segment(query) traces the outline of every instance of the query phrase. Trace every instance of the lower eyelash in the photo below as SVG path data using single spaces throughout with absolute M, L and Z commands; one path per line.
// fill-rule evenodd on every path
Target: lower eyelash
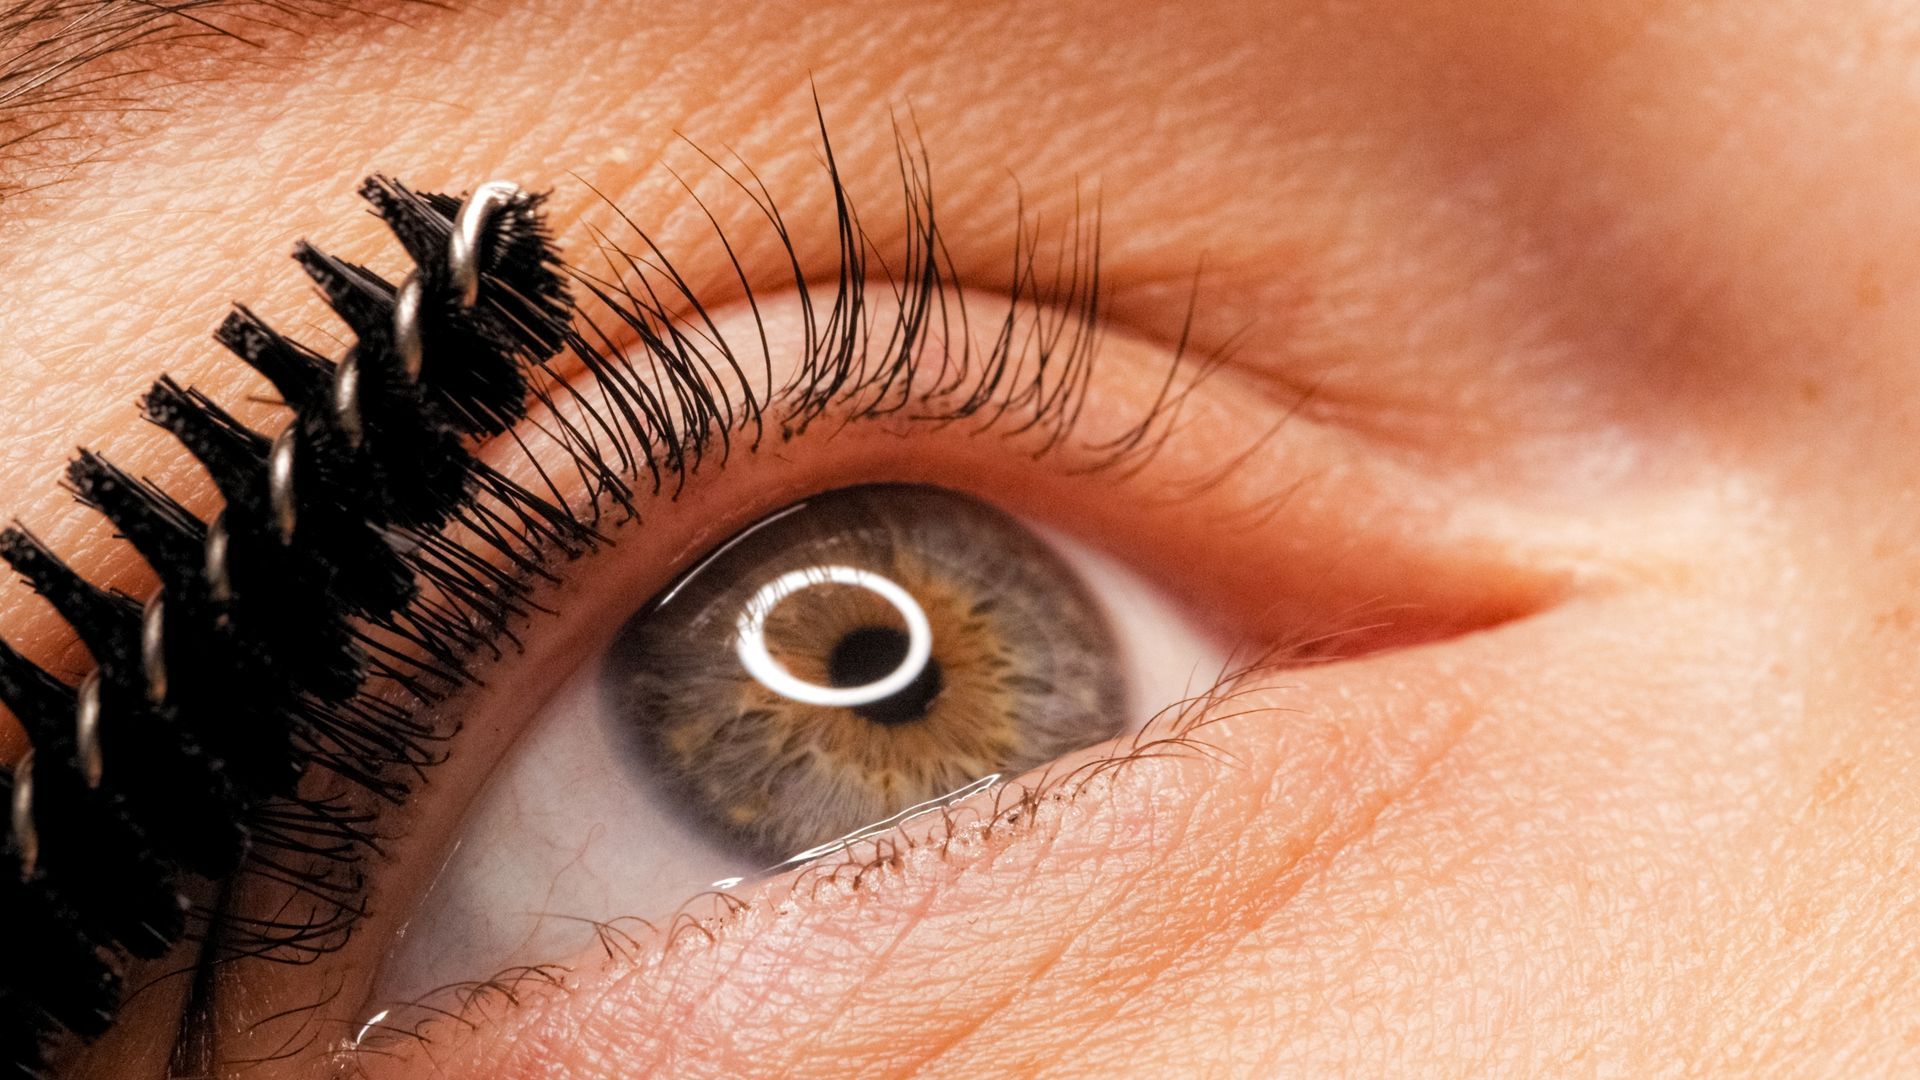
M 339 367 L 237 307 L 215 337 L 272 382 L 292 411 L 293 532 L 272 496 L 278 441 L 248 428 L 206 397 L 162 378 L 143 402 L 147 418 L 170 431 L 210 473 L 228 509 L 204 523 L 158 488 L 83 450 L 68 468 L 68 486 L 135 546 L 161 579 L 159 608 L 89 585 L 23 529 L 0 534 L 0 555 L 61 611 L 100 666 L 76 692 L 0 642 L 0 696 L 28 728 L 35 752 L 0 793 L 18 802 L 0 875 L 0 913 L 18 939 L 47 950 L 44 981 L 0 980 L 0 1050 L 33 1067 L 23 1048 L 62 1028 L 90 1035 L 104 1029 L 118 994 L 117 955 L 151 955 L 183 935 L 204 941 L 203 965 L 246 956 L 300 963 L 340 947 L 358 919 L 362 859 L 379 848 L 377 804 L 403 802 L 451 734 L 414 714 L 474 681 L 473 657 L 515 644 L 515 628 L 538 610 L 532 587 L 565 561 L 611 543 L 609 524 L 637 520 L 646 498 L 678 495 L 706 459 L 798 437 L 816 422 L 900 421 L 1016 436 L 1035 458 L 1073 445 L 1091 468 L 1133 468 L 1160 446 L 1184 397 L 1177 354 L 1160 398 L 1128 431 L 1095 445 L 1071 443 L 1090 383 L 1101 328 L 1098 218 L 1079 215 L 1052 253 L 1019 211 L 1005 317 L 986 350 L 928 348 L 931 333 L 968 343 L 966 301 L 937 223 L 925 150 L 895 133 L 907 241 L 896 267 L 876 253 L 850 200 L 821 117 L 820 135 L 838 235 L 838 266 L 830 287 L 811 283 L 769 189 L 747 164 L 706 159 L 752 201 L 787 253 L 805 333 L 794 375 L 776 385 L 765 336 L 741 348 L 724 338 L 661 246 L 629 217 L 630 245 L 598 232 L 601 272 L 559 265 L 539 215 L 540 196 L 522 196 L 503 209 L 493 241 L 487 301 L 470 312 L 451 307 L 442 251 L 460 201 L 374 177 L 361 189 L 418 266 L 437 350 L 417 384 L 377 384 L 364 393 L 367 452 L 353 445 L 335 405 Z M 302 245 L 295 256 L 354 334 L 353 361 L 376 382 L 398 364 L 392 330 L 397 288 L 374 273 Z M 295 896 L 278 919 L 248 920 L 174 899 L 188 879 L 220 880 L 236 867 Z M 474 440 L 510 432 L 538 481 L 525 487 L 471 456 Z M 100 852 L 104 836 L 122 838 L 120 860 L 98 868 L 128 885 L 87 902 L 76 850 Z M 165 796 L 166 757 L 211 792 L 197 820 Z M 73 720 L 94 693 L 106 755 L 97 779 Z M 747 304 L 760 308 L 732 243 L 709 213 Z M 164 693 L 157 693 L 147 622 L 164 627 Z M 271 570 L 280 589 L 268 604 L 241 587 Z M 208 549 L 224 546 L 234 586 L 225 598 Z M 223 816 L 245 830 L 213 843 L 206 822 Z M 548 469 L 555 458 L 579 481 L 571 498 Z M 867 291 L 878 280 L 894 314 L 878 316 Z M 50 798 L 87 813 L 61 820 L 43 813 Z M 572 308 L 567 282 L 597 306 L 592 317 Z
M 1232 765 L 1233 756 L 1205 740 L 1205 728 L 1233 716 L 1232 705 L 1258 676 L 1299 660 L 1290 645 L 1224 668 L 1211 686 L 1166 706 L 1114 752 L 1063 771 L 1046 770 L 1026 783 L 971 784 L 952 799 L 908 821 L 896 818 L 890 827 L 866 830 L 832 853 L 802 865 L 797 859 L 773 868 L 773 872 L 796 871 L 781 896 L 809 898 L 861 890 L 902 868 L 910 852 L 936 849 L 942 861 L 965 858 L 965 853 L 1031 833 L 1048 807 L 1067 807 L 1121 771 L 1144 762 L 1169 757 L 1198 758 Z M 349 1070 L 361 1055 L 390 1056 L 405 1044 L 429 1045 L 447 1028 L 471 1030 L 548 996 L 572 991 L 576 969 L 561 963 L 508 966 L 488 978 L 444 986 L 410 1000 L 384 1004 L 373 1024 L 345 1015 L 329 1018 L 356 1033 L 337 1050 L 335 1061 Z M 679 954 L 683 946 L 719 943 L 732 925 L 763 905 L 720 890 L 694 897 L 658 921 L 631 915 L 605 920 L 577 918 L 595 929 L 597 947 L 607 960 L 630 966 Z M 302 1011 L 301 1021 L 311 1029 L 323 1002 Z

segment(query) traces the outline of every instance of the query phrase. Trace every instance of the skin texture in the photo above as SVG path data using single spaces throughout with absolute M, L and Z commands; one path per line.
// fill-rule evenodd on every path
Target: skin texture
M 948 243 L 967 285 L 990 291 L 1005 279 L 1015 177 L 1030 210 L 1057 222 L 1098 191 L 1111 322 L 1145 359 L 1107 369 L 1113 400 L 1148 399 L 1193 298 L 1195 347 L 1233 365 L 1195 429 L 1118 501 L 935 443 L 910 466 L 868 445 L 796 446 L 786 462 L 746 465 L 672 511 L 627 572 L 639 597 L 732 525 L 713 507 L 777 504 L 790 485 L 975 475 L 1019 504 L 1109 507 L 1087 525 L 1172 591 L 1258 641 L 1287 634 L 1257 615 L 1324 586 L 1324 614 L 1372 601 L 1413 611 L 1405 646 L 1260 677 L 1204 737 L 1224 753 L 1140 761 L 1012 826 L 921 848 L 854 887 L 780 881 L 715 940 L 578 959 L 571 983 L 366 1069 L 381 1077 L 593 1077 L 611 1075 L 1892 1075 L 1920 1068 L 1920 772 L 1916 408 L 1920 140 L 1911 128 L 1920 24 L 1899 5 L 1688 3 L 1217 2 L 1150 5 L 595 3 L 576 0 L 359 21 L 244 63 L 196 59 L 165 114 L 112 118 L 112 149 L 59 184 L 4 203 L 0 473 L 13 511 L 100 581 L 143 588 L 135 562 L 53 486 L 69 445 L 91 445 L 212 505 L 176 452 L 134 423 L 130 401 L 163 369 L 233 402 L 258 389 L 205 341 L 223 299 L 241 296 L 289 328 L 330 326 L 283 259 L 296 235 L 379 265 L 393 255 L 350 192 L 370 168 L 453 189 L 499 174 L 556 190 L 556 228 L 577 256 L 614 216 L 575 175 L 675 246 L 716 305 L 736 297 L 667 166 L 695 164 L 673 133 L 741 152 L 775 189 L 809 268 L 830 272 L 808 83 L 817 88 L 851 187 L 879 200 L 894 181 L 889 113 L 910 110 L 931 155 Z M 0 592 L 6 634 L 63 675 L 85 672 L 86 657 L 23 587 Z M 172 1020 L 153 1004 L 75 1070 L 156 1077 Z M 1153 489 L 1232 458 L 1259 446 L 1230 482 L 1174 507 Z M 232 989 L 237 1015 L 298 996 L 283 973 Z M 1235 510 L 1297 483 L 1303 495 L 1252 529 Z M 425 850 L 457 826 L 457 799 L 412 830 Z M 785 268 L 764 249 L 745 257 L 755 278 L 775 283 Z M 312 1075 L 310 1058 L 257 1074 Z

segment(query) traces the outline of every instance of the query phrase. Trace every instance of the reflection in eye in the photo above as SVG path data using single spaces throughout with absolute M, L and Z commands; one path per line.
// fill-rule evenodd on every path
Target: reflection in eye
M 819 496 L 756 526 L 695 569 L 625 628 L 608 674 L 616 713 L 635 735 L 636 758 L 674 792 L 687 811 L 751 854 L 773 862 L 996 773 L 1019 773 L 1119 733 L 1125 714 L 1122 677 L 1106 620 L 1071 568 L 1027 527 L 975 500 L 929 488 L 873 485 Z M 907 686 L 870 702 L 845 706 L 804 702 L 750 672 L 739 655 L 740 614 L 786 575 L 826 567 L 846 567 L 898 585 L 925 616 L 931 652 L 923 664 L 909 664 L 909 629 L 895 604 L 851 575 L 792 592 L 766 612 L 761 636 L 773 661 L 802 684 L 854 691 L 899 672 Z
M 467 813 L 442 870 L 386 961 L 373 999 L 442 1006 L 433 989 L 574 954 L 594 941 L 590 920 L 662 919 L 699 893 L 757 878 L 797 854 L 819 855 L 843 837 L 933 808 L 1140 727 L 1148 717 L 1129 703 L 1172 703 L 1215 682 L 1225 657 L 1171 600 L 1131 571 L 1067 538 L 1046 534 L 975 498 L 923 485 L 869 485 L 815 495 L 759 521 L 713 551 L 629 619 L 607 649 L 581 666 L 548 702 Z M 783 695 L 752 676 L 738 654 L 740 619 L 780 577 L 835 566 L 898 585 L 927 621 L 930 650 L 901 690 L 853 705 L 818 705 Z M 867 587 L 830 581 L 793 590 L 763 610 L 765 651 L 793 678 L 819 688 L 859 689 L 901 670 L 910 630 L 897 607 Z M 380 1024 L 404 1029 L 419 1017 L 394 1007 Z

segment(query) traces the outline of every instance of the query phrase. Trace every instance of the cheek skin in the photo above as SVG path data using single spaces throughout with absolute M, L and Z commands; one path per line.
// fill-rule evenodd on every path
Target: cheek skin
M 369 1062 L 375 1080 L 586 1077 L 621 1071 L 674 1076 L 1011 1075 L 1110 1075 L 1578 1072 L 1599 1057 L 1641 1075 L 1670 1066 L 1677 1051 L 1707 1071 L 1749 1072 L 1758 1061 L 1829 1061 L 1856 1034 L 1864 1003 L 1897 997 L 1912 945 L 1880 938 L 1848 942 L 1835 932 L 1868 916 L 1821 900 L 1804 877 L 1833 858 L 1789 838 L 1795 889 L 1783 894 L 1777 814 L 1757 793 L 1789 781 L 1774 744 L 1720 721 L 1733 713 L 1765 726 L 1797 722 L 1788 639 L 1766 620 L 1731 629 L 1714 603 L 1624 599 L 1545 615 L 1462 642 L 1290 675 L 1235 702 L 1238 715 L 1200 733 L 1232 758 L 1140 761 L 1035 820 L 984 841 L 920 848 L 888 867 L 778 885 L 709 941 L 697 932 L 641 939 L 630 962 L 583 956 L 571 990 L 534 988 L 472 1032 L 447 1024 L 409 1058 Z M 1791 988 L 1751 979 L 1751 964 L 1789 963 Z M 1737 685 L 1718 673 L 1748 662 L 1774 673 Z M 1665 659 L 1661 671 L 1625 679 L 1652 647 Z M 1828 783 L 1825 814 L 1849 800 Z

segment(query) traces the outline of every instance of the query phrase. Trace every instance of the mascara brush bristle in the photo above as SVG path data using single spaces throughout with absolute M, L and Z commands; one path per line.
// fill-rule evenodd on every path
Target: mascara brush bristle
M 163 377 L 141 401 L 144 416 L 170 433 L 204 469 L 225 503 L 217 517 L 202 521 L 157 487 L 84 450 L 70 463 L 66 481 L 80 502 L 104 516 L 153 569 L 160 587 L 145 603 L 89 583 L 22 527 L 0 530 L 0 557 L 56 608 L 92 656 L 97 668 L 76 689 L 0 641 L 0 699 L 22 723 L 34 750 L 21 771 L 0 776 L 0 808 L 13 808 L 0 865 L 0 919 L 14 944 L 0 973 L 0 1062 L 29 1077 L 43 1072 L 45 1050 L 63 1034 L 98 1036 L 118 1008 L 121 957 L 156 957 L 192 932 L 187 896 L 198 879 L 223 880 L 252 855 L 312 908 L 224 927 L 223 946 L 304 956 L 333 947 L 351 927 L 357 862 L 376 842 L 342 784 L 375 799 L 398 800 L 413 772 L 433 761 L 435 732 L 367 689 L 381 675 L 428 701 L 468 678 L 463 657 L 523 608 L 521 580 L 485 555 L 457 554 L 438 532 L 453 523 L 471 524 L 485 546 L 489 520 L 550 520 L 554 536 L 567 536 L 571 521 L 477 466 L 470 445 L 525 416 L 529 368 L 546 363 L 563 342 L 573 310 L 534 194 L 513 193 L 482 222 L 477 303 L 457 292 L 447 244 L 464 201 L 372 177 L 361 190 L 413 259 L 421 302 L 410 332 L 396 328 L 396 286 L 369 270 L 301 244 L 294 256 L 356 338 L 341 363 L 281 335 L 251 310 L 236 306 L 214 337 L 269 381 L 292 411 L 284 434 L 255 432 L 206 396 Z M 539 553 L 496 533 L 504 564 L 537 563 Z M 326 799 L 303 795 L 303 776 L 325 773 Z M 417 334 L 419 370 L 410 370 L 400 338 Z

